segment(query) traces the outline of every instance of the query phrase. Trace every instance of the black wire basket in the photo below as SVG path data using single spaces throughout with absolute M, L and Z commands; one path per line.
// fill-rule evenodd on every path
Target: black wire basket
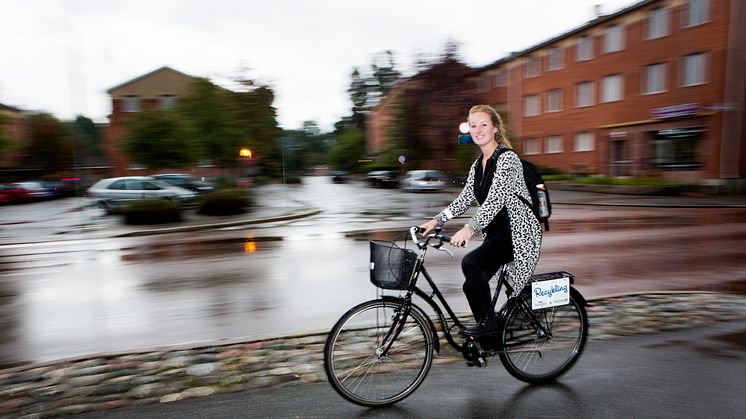
M 378 287 L 385 289 L 404 290 L 408 288 L 417 260 L 417 255 L 413 250 L 401 248 L 394 243 L 386 241 L 374 240 L 370 240 L 370 279 L 372 283 Z

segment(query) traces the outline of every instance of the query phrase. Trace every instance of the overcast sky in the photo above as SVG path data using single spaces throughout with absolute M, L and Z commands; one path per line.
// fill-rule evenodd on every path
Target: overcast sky
M 633 0 L 502 0 L 481 1 L 461 0 L 317 0 L 313 1 L 289 0 L 0 0 L 0 103 L 24 109 L 47 111 L 64 120 L 81 114 L 103 123 L 112 108 L 105 90 L 166 65 L 188 74 L 226 81 L 242 75 L 271 86 L 275 92 L 279 122 L 284 129 L 297 129 L 307 120 L 315 120 L 323 130 L 330 130 L 338 119 L 352 113 L 347 91 L 354 66 L 366 72 L 374 58 L 387 50 L 394 51 L 397 70 L 411 76 L 413 58 L 418 54 L 432 55 L 440 53 L 448 40 L 459 42 L 462 61 L 471 66 L 485 65 L 582 25 L 594 17 L 594 5 L 599 4 L 604 15 L 637 2 Z

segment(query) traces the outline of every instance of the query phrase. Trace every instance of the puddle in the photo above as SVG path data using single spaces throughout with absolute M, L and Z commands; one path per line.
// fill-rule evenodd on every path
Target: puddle
M 192 242 L 146 244 L 141 246 L 121 248 L 123 261 L 129 262 L 151 260 L 163 261 L 168 260 L 182 260 L 191 258 L 243 253 L 245 254 L 274 249 L 283 238 L 279 236 L 256 237 L 221 239 L 216 239 Z

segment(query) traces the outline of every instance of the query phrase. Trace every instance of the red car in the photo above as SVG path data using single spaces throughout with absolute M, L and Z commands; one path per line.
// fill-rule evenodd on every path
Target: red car
M 10 204 L 22 202 L 29 200 L 30 198 L 27 190 L 21 188 L 13 184 L 0 184 L 0 204 Z

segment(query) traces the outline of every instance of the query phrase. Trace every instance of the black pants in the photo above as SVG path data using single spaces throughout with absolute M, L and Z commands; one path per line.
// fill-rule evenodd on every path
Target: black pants
M 491 298 L 491 290 L 488 282 L 495 274 L 501 265 L 511 262 L 514 258 L 510 230 L 510 228 L 498 230 L 495 234 L 488 234 L 481 246 L 466 255 L 462 261 L 462 268 L 465 278 L 463 289 L 474 317 L 478 321 L 483 318 L 493 310 Z

